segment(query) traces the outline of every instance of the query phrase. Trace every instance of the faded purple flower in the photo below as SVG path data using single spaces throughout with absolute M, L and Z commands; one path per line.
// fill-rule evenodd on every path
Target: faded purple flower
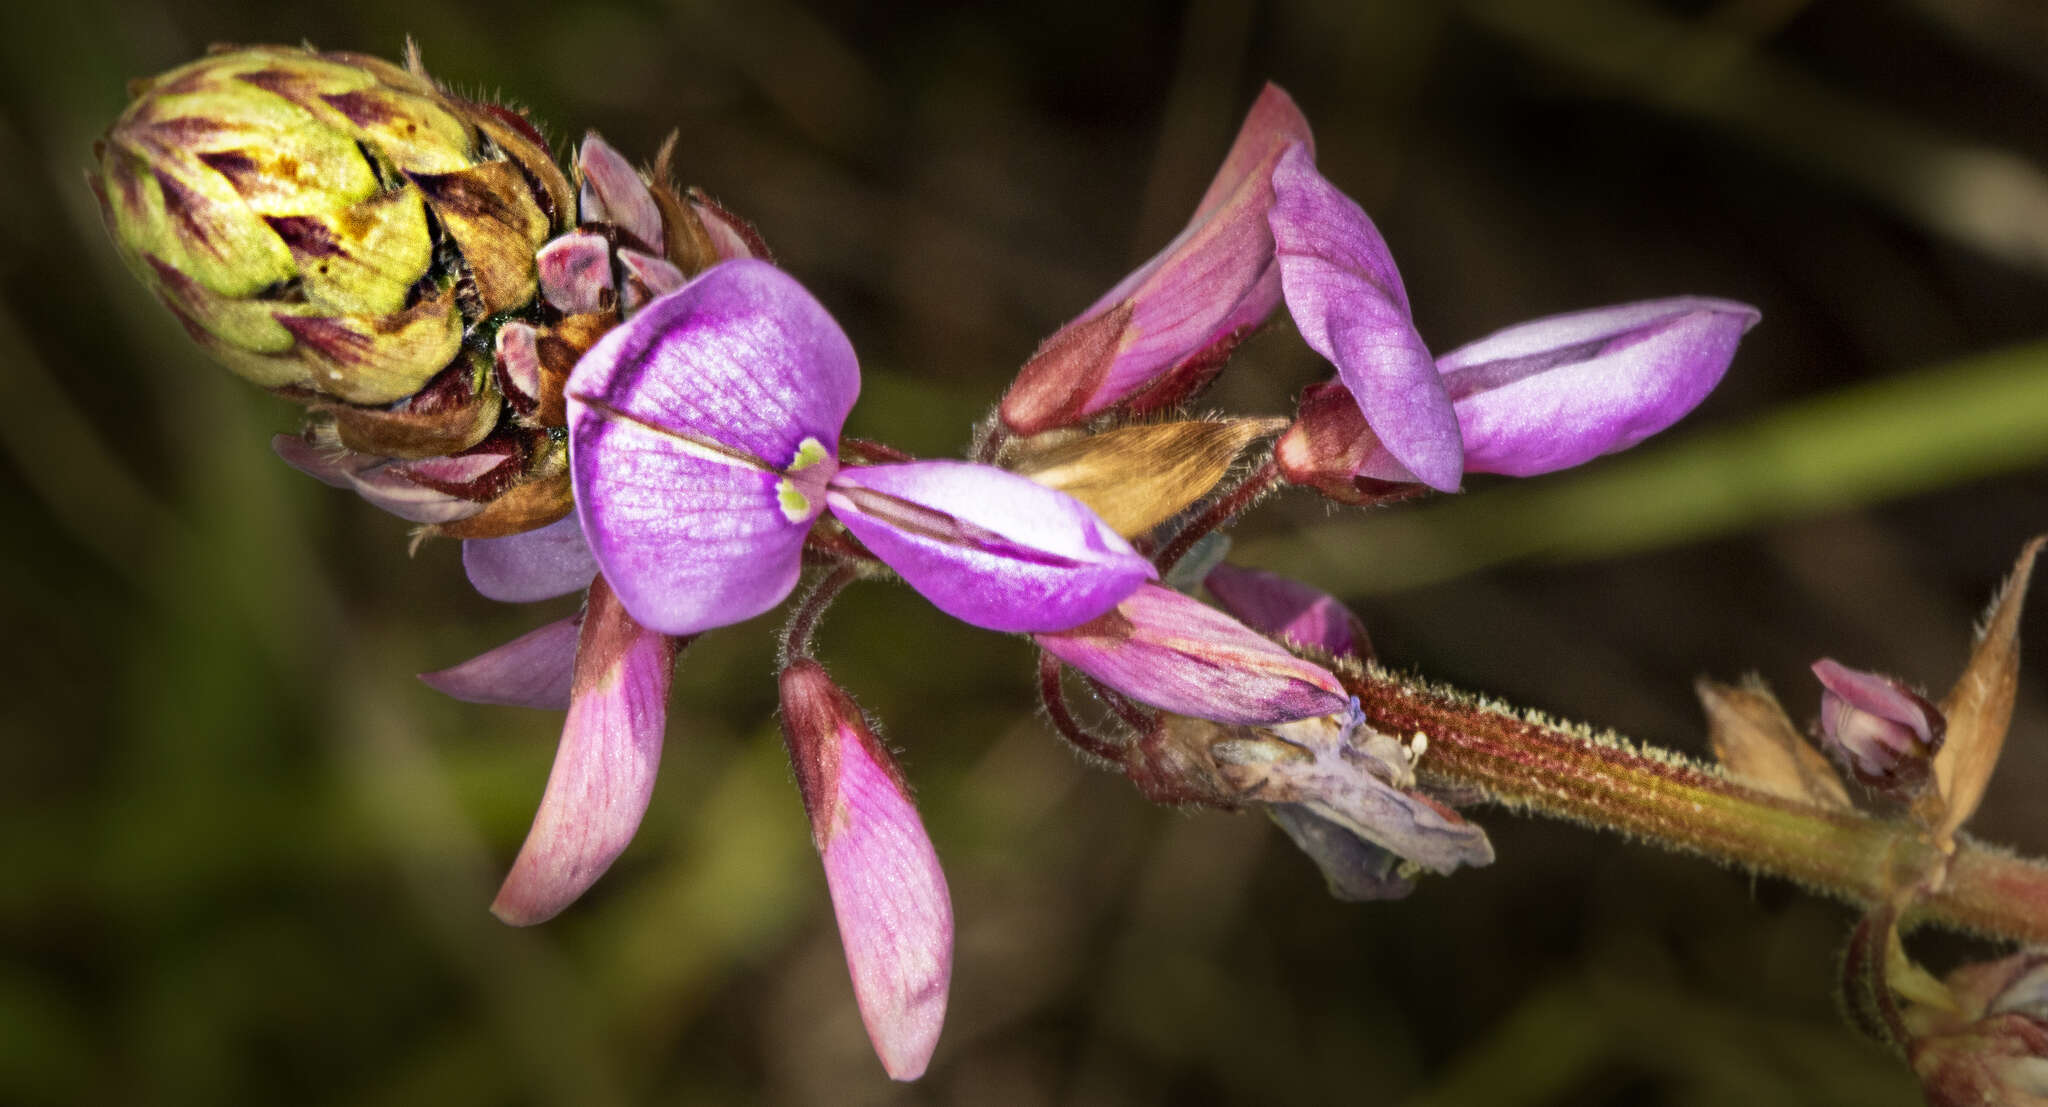
M 1150 564 L 1077 500 L 991 467 L 944 461 L 840 468 L 837 436 L 860 388 L 852 346 L 824 308 L 794 280 L 762 261 L 738 260 L 716 266 L 682 289 L 651 303 L 599 342 L 579 363 L 570 380 L 571 462 L 578 513 L 596 561 L 636 620 L 669 634 L 687 634 L 751 618 L 783 600 L 797 581 L 805 536 L 826 507 L 936 606 L 974 625 L 1005 631 L 1059 630 L 1099 615 L 1156 573 Z

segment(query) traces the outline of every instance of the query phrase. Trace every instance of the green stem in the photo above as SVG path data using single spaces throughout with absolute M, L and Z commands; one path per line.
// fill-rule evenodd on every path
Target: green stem
M 1428 751 L 1418 769 L 1430 783 L 1480 791 L 1497 802 L 1629 836 L 1806 885 L 1816 891 L 1867 907 L 1942 868 L 1944 859 L 1917 825 L 1853 811 L 1824 808 L 1765 792 L 1674 753 L 1637 748 L 1616 737 L 1521 716 L 1464 694 L 1368 669 L 1347 668 L 1339 675 L 1374 728 L 1393 735 L 1426 735 Z M 2028 942 L 2048 942 L 2048 867 L 1963 838 L 1934 891 L 1912 907 L 1912 917 L 1947 927 Z

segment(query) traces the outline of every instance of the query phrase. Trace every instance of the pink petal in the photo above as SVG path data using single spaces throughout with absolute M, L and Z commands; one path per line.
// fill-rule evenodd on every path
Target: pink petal
M 1559 470 L 1632 446 L 1675 423 L 1709 394 L 1730 364 L 1740 337 L 1760 316 L 1749 305 L 1697 297 L 1680 297 L 1553 316 L 1512 327 L 1448 353 L 1436 363 L 1459 415 L 1468 470 L 1526 476 Z
M 1187 227 L 1161 251 L 1049 339 L 1026 365 L 1002 403 L 1002 417 L 1014 431 L 1029 434 L 1078 421 L 1161 384 L 1164 378 L 1183 373 L 1213 374 L 1222 359 L 1204 357 L 1213 347 L 1234 345 L 1236 336 L 1265 319 L 1279 303 L 1279 286 L 1273 278 L 1275 245 L 1265 216 L 1274 199 L 1270 170 L 1285 148 L 1313 143 L 1307 123 L 1286 92 L 1269 83 L 1251 109 L 1221 167 Z
M 1140 587 L 1109 614 L 1067 631 L 1034 635 L 1034 640 L 1049 653 L 1133 700 L 1179 714 L 1235 725 L 1265 725 L 1334 713 L 1346 708 L 1349 700 L 1336 678 L 1320 666 L 1294 656 L 1233 618 L 1171 589 L 1149 584 Z
M 609 309 L 615 294 L 611 268 L 611 248 L 604 236 L 589 232 L 570 232 L 550 241 L 537 252 L 536 261 L 541 292 L 550 305 L 567 314 L 591 313 Z
M 930 461 L 843 469 L 833 480 L 826 500 L 836 517 L 874 553 L 942 611 L 976 626 L 1003 631 L 1059 630 L 1092 619 L 1113 607 L 1143 581 L 1157 578 L 1154 567 L 1080 501 L 1017 475 L 987 466 L 951 461 Z
M 577 647 L 572 698 L 554 765 L 532 828 L 490 910 L 510 925 L 530 925 L 551 919 L 597 880 L 629 843 L 646 811 L 659 761 L 672 668 L 683 642 L 635 624 L 601 576 L 593 582 Z
M 1269 572 L 1219 564 L 1209 572 L 1204 583 L 1225 610 L 1255 630 L 1310 649 L 1322 650 L 1332 656 L 1368 660 L 1373 654 L 1363 622 L 1336 598 L 1300 582 Z
M 648 187 L 624 156 L 595 133 L 587 134 L 580 149 L 577 166 L 581 182 L 578 217 L 585 223 L 609 222 L 636 239 L 641 247 L 660 250 L 664 242 L 662 218 L 658 207 Z
M 583 617 L 580 613 L 546 625 L 456 666 L 419 675 L 420 680 L 441 693 L 466 702 L 560 710 L 570 708 L 577 643 Z
M 1280 159 L 1272 177 L 1275 200 L 1270 216 L 1286 302 L 1305 343 L 1334 364 L 1373 429 L 1396 460 L 1423 482 L 1442 491 L 1457 491 L 1462 473 L 1462 449 L 1457 417 L 1434 362 L 1412 322 L 1405 290 L 1385 242 L 1363 210 L 1316 172 L 1310 150 L 1297 145 Z
M 598 567 L 585 541 L 578 518 L 573 514 L 545 527 L 501 538 L 468 540 L 463 543 L 463 563 L 470 582 L 483 596 L 503 602 L 533 602 L 571 593 L 588 586 Z
M 952 962 L 953 922 L 949 893 L 938 860 L 892 757 L 866 723 L 857 705 L 834 684 L 814 660 L 794 661 L 780 676 L 783 728 L 827 879 L 856 997 L 870 1039 L 887 1073 L 896 1080 L 913 1080 L 924 1074 L 943 1025 Z

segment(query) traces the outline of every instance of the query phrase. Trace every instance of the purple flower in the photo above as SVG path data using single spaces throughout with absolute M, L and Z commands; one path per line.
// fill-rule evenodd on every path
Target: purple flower
M 1342 494 L 1353 479 L 1420 483 L 1455 492 L 1465 470 L 1527 476 L 1566 468 L 1630 446 L 1678 421 L 1709 393 L 1730 363 L 1739 337 L 1760 318 L 1754 307 L 1725 300 L 1683 296 L 1560 315 L 1513 326 L 1433 360 L 1412 324 L 1406 293 L 1385 242 L 1364 211 L 1317 173 L 1306 147 L 1295 147 L 1281 158 L 1272 178 L 1275 200 L 1271 215 L 1286 302 L 1306 342 L 1337 366 L 1341 390 L 1313 390 L 1276 454 L 1289 479 Z
M 826 509 L 939 608 L 977 626 L 1004 631 L 1056 631 L 1096 617 L 1155 574 L 1151 565 L 1077 500 L 992 467 L 947 461 L 841 468 L 838 434 L 860 388 L 852 346 L 821 305 L 795 281 L 763 261 L 739 260 L 718 265 L 685 287 L 648 305 L 585 354 L 570 378 L 571 465 L 579 518 L 597 563 L 637 621 L 668 634 L 687 634 L 747 619 L 781 602 L 798 580 L 804 537 Z
M 1077 423 L 1121 404 L 1149 411 L 1177 403 L 1211 379 L 1243 336 L 1265 320 L 1281 300 L 1267 211 L 1273 202 L 1272 166 L 1286 149 L 1313 144 L 1307 123 L 1286 92 L 1269 83 L 1250 110 L 1226 158 L 1185 229 L 1161 251 L 1050 338 L 1025 365 L 999 407 L 1005 426 L 1024 435 Z

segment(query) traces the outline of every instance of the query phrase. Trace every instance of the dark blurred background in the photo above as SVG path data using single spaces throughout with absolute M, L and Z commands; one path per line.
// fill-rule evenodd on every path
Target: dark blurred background
M 1705 750 L 1693 678 L 1763 674 L 1803 723 L 1818 698 L 1805 664 L 1823 654 L 1945 690 L 1982 606 L 2024 539 L 2048 526 L 2048 16 L 2035 0 L 1200 1 L 1187 5 L 1061 0 L 999 8 L 750 1 L 67 0 L 12 9 L 0 64 L 0 507 L 7 515 L 0 717 L 0 1100 L 12 1103 L 958 1103 L 1913 1104 L 1908 1074 L 1838 1017 L 1831 982 L 1850 911 L 1783 885 L 1566 826 L 1481 808 L 1500 860 L 1385 905 L 1333 903 L 1312 866 L 1259 817 L 1163 811 L 1073 759 L 1033 715 L 1026 647 L 952 623 L 895 587 L 858 588 L 825 626 L 823 656 L 901 747 L 952 886 L 960 937 L 950 1020 L 929 1077 L 908 1088 L 884 1082 L 858 1023 L 827 900 L 775 730 L 769 626 L 716 633 L 684 658 L 655 803 L 634 846 L 586 900 L 546 927 L 515 932 L 484 911 L 540 795 L 559 717 L 441 700 L 413 680 L 561 613 L 491 604 L 466 590 L 452 543 L 407 556 L 404 524 L 278 465 L 266 445 L 297 413 L 206 362 L 118 265 L 80 178 L 94 138 L 124 105 L 123 85 L 225 42 L 295 42 L 396 55 L 410 34 L 443 81 L 530 107 L 562 150 L 590 127 L 639 158 L 679 128 L 681 174 L 747 215 L 855 336 L 867 382 L 852 432 L 951 455 L 1033 345 L 1178 230 L 1262 80 L 1285 84 L 1316 126 L 1324 171 L 1372 211 L 1401 262 L 1423 334 L 1440 350 L 1532 315 L 1688 291 L 1746 299 L 1764 310 L 1720 392 L 1667 436 L 1582 470 L 1367 515 L 1287 497 L 1239 530 L 1240 559 L 1311 578 L 1355 602 L 1391 663 L 1688 752 Z M 2034 667 L 1977 833 L 2048 852 L 2048 684 Z M 1278 414 L 1322 369 L 1283 323 L 1241 353 L 1210 402 Z M 1936 966 L 1996 950 L 1939 936 L 1916 945 Z

